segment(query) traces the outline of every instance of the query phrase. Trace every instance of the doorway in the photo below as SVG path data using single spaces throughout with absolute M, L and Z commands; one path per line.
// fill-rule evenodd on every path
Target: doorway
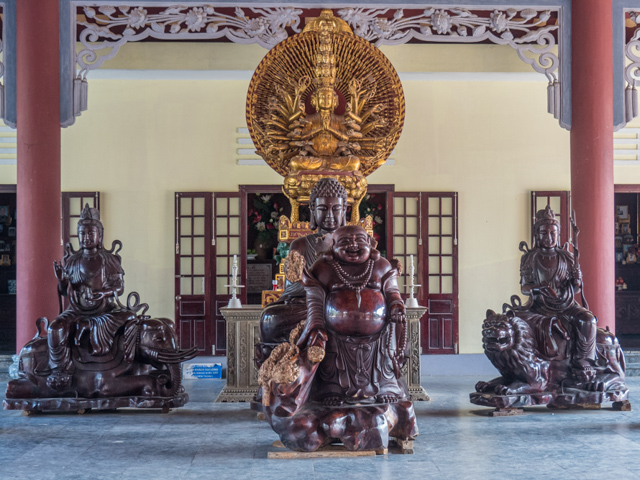
M 0 355 L 13 355 L 16 351 L 16 216 L 16 185 L 0 185 L 0 332 Z
M 615 221 L 615 276 L 616 280 L 615 303 L 615 323 L 616 335 L 623 349 L 635 349 L 640 348 L 640 261 L 638 261 L 638 246 L 640 230 L 640 185 L 615 185 L 614 189 Z

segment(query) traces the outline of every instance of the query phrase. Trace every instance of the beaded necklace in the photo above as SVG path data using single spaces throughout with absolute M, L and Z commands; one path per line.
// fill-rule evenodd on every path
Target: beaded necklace
M 358 307 L 360 307 L 360 302 L 361 300 L 360 293 L 370 281 L 373 271 L 374 260 L 370 258 L 367 263 L 367 267 L 363 273 L 359 275 L 350 275 L 346 273 L 340 264 L 336 260 L 329 262 L 332 267 L 341 281 L 347 288 L 356 292 Z M 358 283 L 359 279 L 363 282 Z

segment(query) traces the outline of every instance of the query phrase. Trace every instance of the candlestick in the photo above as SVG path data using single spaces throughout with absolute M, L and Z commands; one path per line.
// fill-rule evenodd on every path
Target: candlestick
M 242 306 L 241 302 L 239 298 L 237 298 L 238 289 L 245 287 L 243 285 L 239 285 L 238 278 L 238 270 L 237 255 L 233 255 L 233 260 L 231 272 L 231 283 L 224 286 L 231 289 L 231 294 L 232 296 L 228 304 L 228 308 L 241 308 Z
M 414 283 L 415 270 L 413 258 L 413 255 L 410 255 L 410 274 L 409 279 L 410 297 L 406 300 L 405 305 L 412 308 L 420 306 L 419 305 L 417 300 L 414 296 L 415 287 L 420 287 L 421 285 Z

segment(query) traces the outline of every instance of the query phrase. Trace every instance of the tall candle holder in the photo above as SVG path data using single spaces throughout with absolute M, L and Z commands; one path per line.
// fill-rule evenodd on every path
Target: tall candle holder
M 410 281 L 409 286 L 410 292 L 410 296 L 405 302 L 406 307 L 414 308 L 419 306 L 418 302 L 414 295 L 416 287 L 422 286 L 414 283 L 415 271 L 414 263 L 413 259 L 413 255 L 410 255 L 410 278 L 409 276 Z
M 237 255 L 234 255 L 233 259 L 231 281 L 230 285 L 225 285 L 225 287 L 230 288 L 232 296 L 228 304 L 228 308 L 243 308 L 240 300 L 237 296 L 238 291 L 240 288 L 244 288 L 244 286 L 238 284 L 238 270 Z

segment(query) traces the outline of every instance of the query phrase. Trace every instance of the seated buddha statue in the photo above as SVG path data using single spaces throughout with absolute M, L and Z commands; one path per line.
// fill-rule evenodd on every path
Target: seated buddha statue
M 291 172 L 315 170 L 356 171 L 360 169 L 360 159 L 353 154 L 361 149 L 356 140 L 362 137 L 357 117 L 349 112 L 345 116 L 333 113 L 338 105 L 338 96 L 331 86 L 322 86 L 313 93 L 311 99 L 311 104 L 317 112 L 310 115 L 302 116 L 291 126 L 292 130 L 289 136 L 292 140 L 289 145 L 300 148 L 299 154 L 290 160 L 289 167 Z
M 303 269 L 311 267 L 321 253 L 329 249 L 332 243 L 331 234 L 339 227 L 346 224 L 347 192 L 343 185 L 333 178 L 323 178 L 317 182 L 310 193 L 311 228 L 313 233 L 292 241 L 285 265 L 287 281 L 284 293 L 278 300 L 265 308 L 262 315 L 260 326 L 262 344 L 258 344 L 256 355 L 258 366 L 267 358 L 274 347 L 288 339 L 291 331 L 298 323 L 306 318 L 306 293 L 301 282 Z

